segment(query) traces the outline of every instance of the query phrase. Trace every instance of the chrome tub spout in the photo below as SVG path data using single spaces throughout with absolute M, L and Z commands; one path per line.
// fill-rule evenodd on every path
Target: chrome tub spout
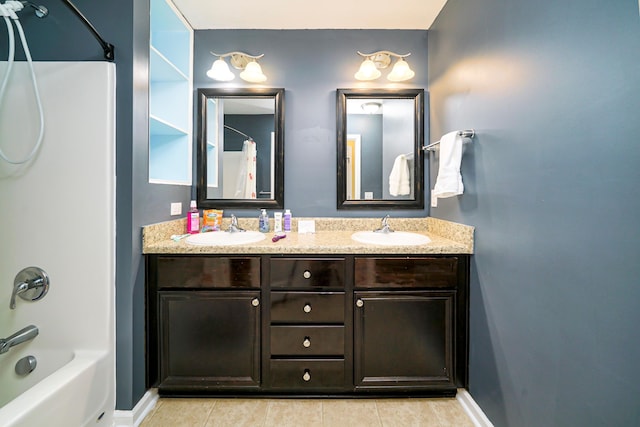
M 0 354 L 6 353 L 12 347 L 30 340 L 34 339 L 38 335 L 39 331 L 37 327 L 33 325 L 31 325 L 24 328 L 10 336 L 4 339 L 0 339 Z

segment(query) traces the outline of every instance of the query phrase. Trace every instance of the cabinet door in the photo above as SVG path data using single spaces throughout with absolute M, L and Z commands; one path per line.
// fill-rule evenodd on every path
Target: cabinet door
M 161 355 L 159 387 L 160 391 L 181 392 L 259 387 L 260 383 L 260 307 L 259 292 L 226 292 L 193 291 L 189 292 L 159 292 L 159 330 Z
M 453 323 L 455 292 L 442 292 L 428 291 L 407 293 L 362 291 L 355 292 L 354 327 L 354 372 L 356 389 L 387 389 L 400 387 L 404 390 L 415 389 L 455 389 L 453 378 Z

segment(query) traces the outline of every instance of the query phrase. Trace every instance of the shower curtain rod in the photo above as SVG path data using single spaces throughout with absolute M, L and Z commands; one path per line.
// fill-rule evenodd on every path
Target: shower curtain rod
M 253 141 L 255 140 L 250 136 L 230 126 L 226 125 L 224 125 L 224 127 L 237 133 L 244 136 L 250 140 Z
M 114 50 L 114 46 L 103 39 L 92 24 L 88 20 L 78 9 L 70 0 L 63 0 L 63 3 L 71 9 L 72 11 L 85 25 L 97 40 L 102 47 L 104 52 L 104 57 L 109 61 L 114 61 L 115 57 Z

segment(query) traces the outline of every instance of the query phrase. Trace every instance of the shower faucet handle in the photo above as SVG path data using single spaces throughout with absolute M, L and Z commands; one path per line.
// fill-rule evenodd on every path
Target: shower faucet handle
M 42 299 L 48 292 L 50 282 L 47 273 L 43 270 L 37 267 L 27 267 L 19 272 L 15 277 L 13 289 L 10 302 L 10 309 L 15 309 L 16 305 L 16 296 L 20 296 L 23 300 L 30 301 L 36 301 Z

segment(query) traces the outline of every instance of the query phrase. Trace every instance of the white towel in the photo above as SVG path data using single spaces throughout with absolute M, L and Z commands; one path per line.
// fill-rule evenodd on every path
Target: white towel
M 436 197 L 443 198 L 453 197 L 463 193 L 464 187 L 460 171 L 462 152 L 462 137 L 459 136 L 457 131 L 448 133 L 441 138 L 440 143 L 439 166 L 437 179 L 433 192 Z
M 389 178 L 389 192 L 391 196 L 408 195 L 410 194 L 410 175 L 408 163 L 405 155 L 400 155 L 396 157 Z

